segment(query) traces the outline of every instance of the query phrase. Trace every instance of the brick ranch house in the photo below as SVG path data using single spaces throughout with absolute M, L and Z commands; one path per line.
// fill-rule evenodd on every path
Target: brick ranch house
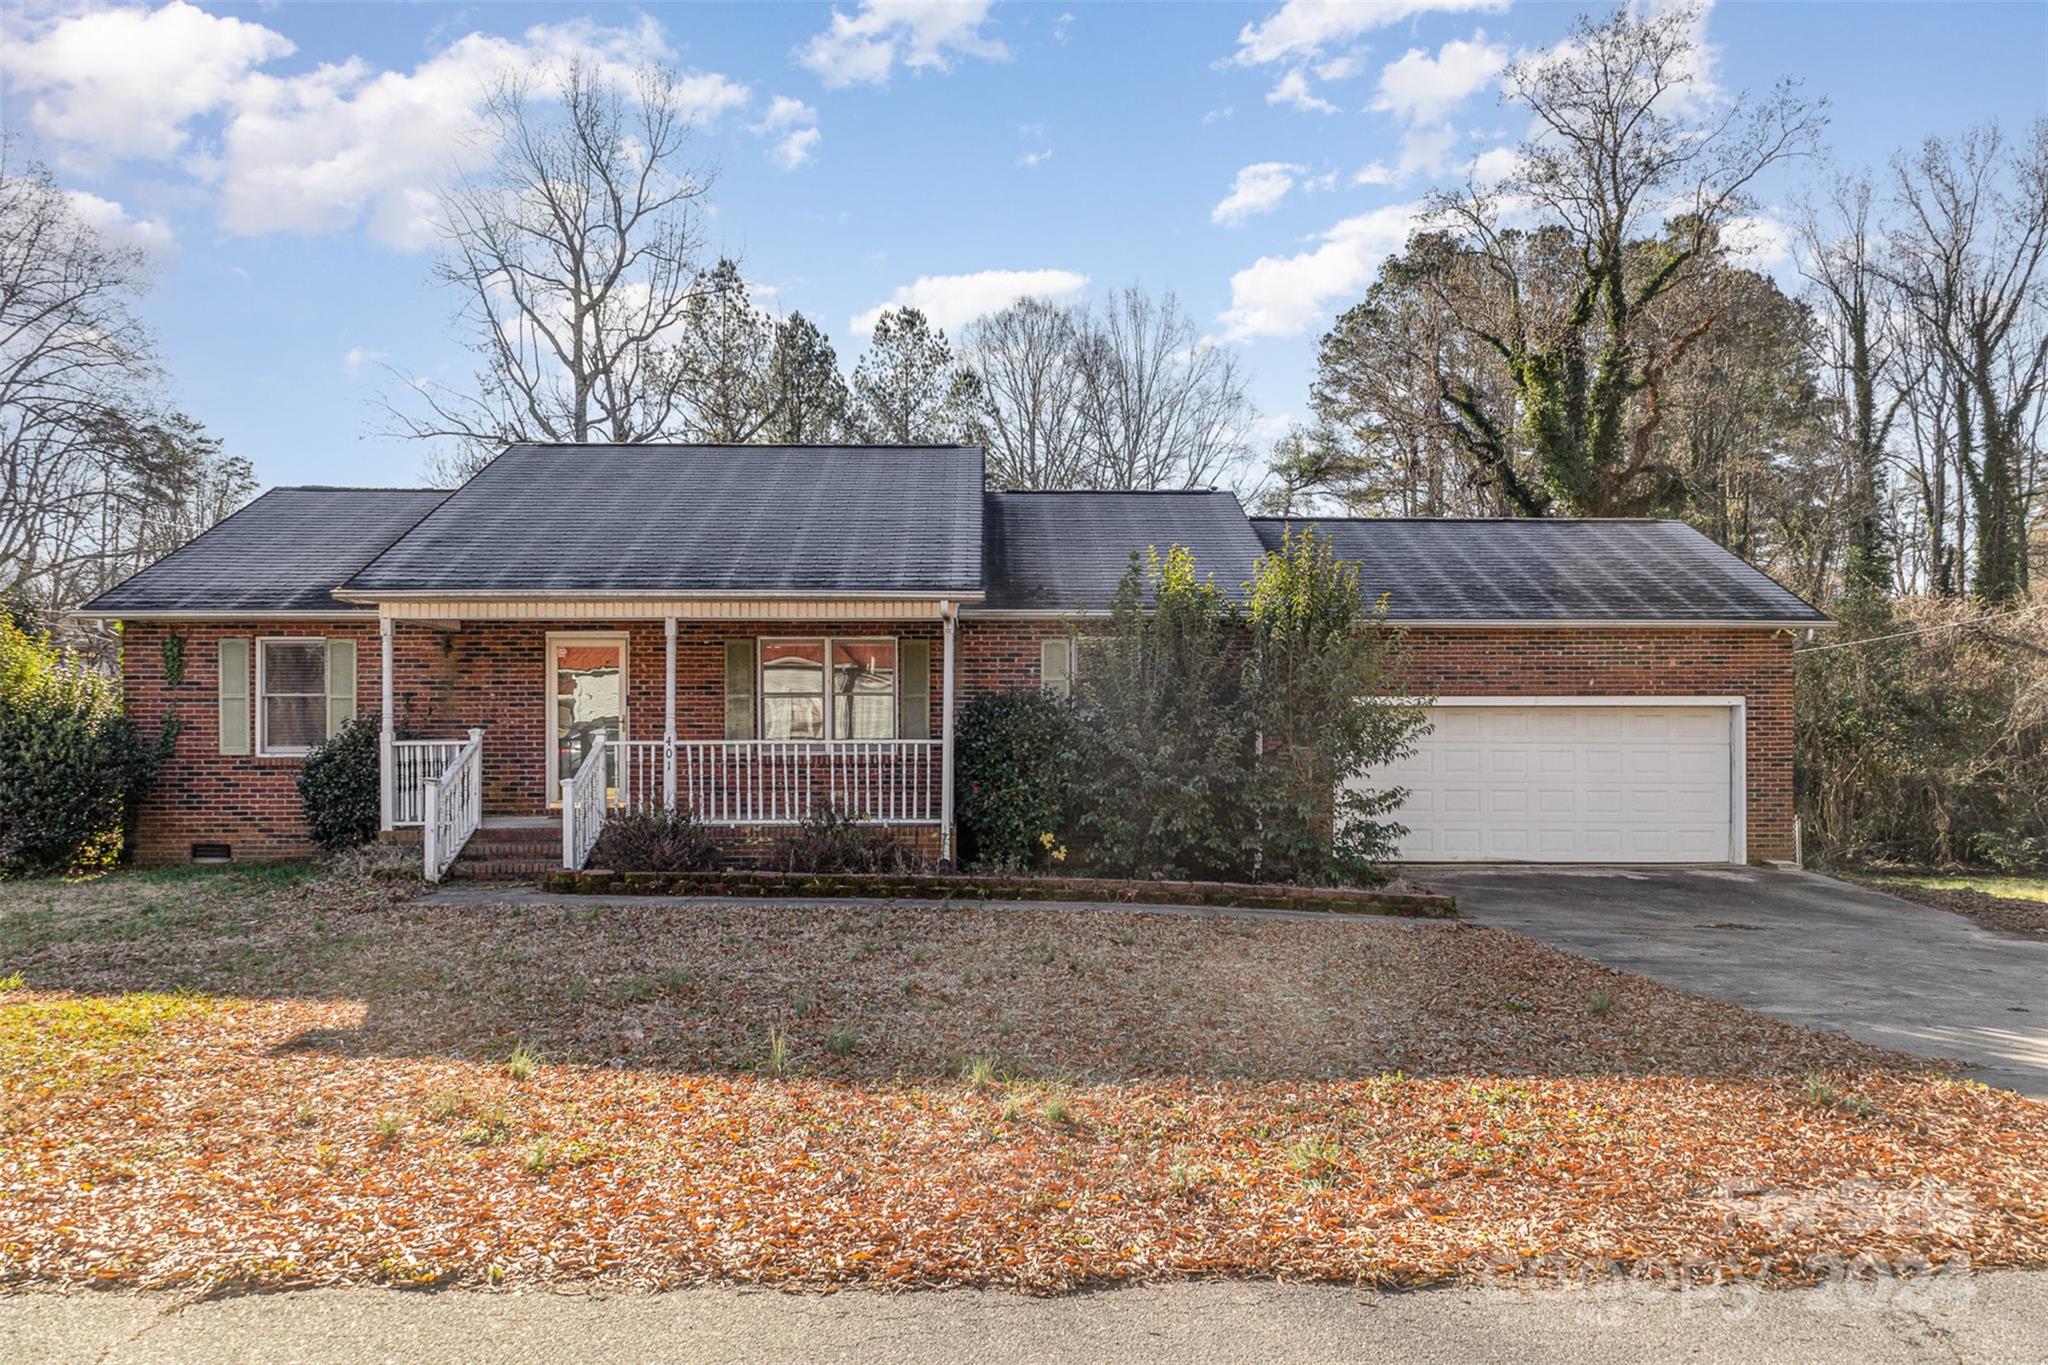
M 1241 583 L 1288 523 L 1247 516 L 1229 492 L 987 492 L 981 450 L 968 447 L 513 446 L 455 491 L 279 487 L 87 605 L 80 614 L 121 621 L 126 704 L 146 733 L 178 718 L 176 748 L 139 813 L 135 855 L 146 864 L 298 856 L 310 850 L 294 780 L 305 753 L 356 714 L 380 720 L 385 830 L 422 839 L 431 875 L 445 870 L 480 825 L 533 827 L 578 865 L 609 809 L 688 805 L 742 852 L 827 801 L 886 822 L 931 856 L 951 854 L 954 719 L 961 700 L 993 690 L 1071 685 L 1074 639 L 1105 614 L 1132 550 L 1184 544 L 1220 585 Z M 1409 635 L 1409 690 L 1436 698 L 1418 752 L 1372 779 L 1409 788 L 1403 856 L 1418 861 L 1724 862 L 1792 855 L 1792 646 L 1828 618 L 1692 529 L 1672 521 L 1327 519 L 1303 522 L 1330 536 Z

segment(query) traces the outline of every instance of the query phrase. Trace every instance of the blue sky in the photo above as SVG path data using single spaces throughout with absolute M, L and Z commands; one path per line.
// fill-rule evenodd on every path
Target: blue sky
M 1499 63 L 1558 40 L 1575 7 L 1482 0 L 1401 0 L 1379 5 L 798 4 L 696 5 L 173 4 L 152 6 L 0 5 L 1 115 L 107 228 L 151 247 L 159 284 L 145 305 L 170 368 L 165 394 L 253 461 L 263 482 L 418 483 L 425 450 L 379 433 L 383 364 L 448 381 L 468 372 L 448 295 L 429 283 L 427 189 L 463 150 L 453 134 L 483 71 L 573 49 L 614 63 L 654 54 L 690 74 L 702 114 L 697 149 L 717 170 L 711 245 L 738 255 L 769 306 L 815 317 L 851 364 L 862 314 L 904 298 L 955 324 L 1019 283 L 1050 292 L 1097 291 L 1135 281 L 1175 293 L 1216 339 L 1240 349 L 1268 435 L 1305 412 L 1316 337 L 1404 233 L 1408 206 L 1523 130 L 1496 98 Z M 2012 128 L 2048 110 L 2048 4 L 1722 4 L 1702 13 L 1712 85 L 1728 92 L 1792 76 L 1831 102 L 1830 149 L 1844 163 L 1880 163 L 1895 149 L 1996 116 Z M 1812 165 L 1765 184 L 1756 259 L 1786 272 L 1774 229 Z

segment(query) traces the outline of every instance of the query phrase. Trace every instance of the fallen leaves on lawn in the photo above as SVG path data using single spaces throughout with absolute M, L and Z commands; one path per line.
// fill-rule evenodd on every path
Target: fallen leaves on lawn
M 467 910 L 402 907 L 331 916 L 314 893 L 271 892 L 121 909 L 115 884 L 36 906 L 0 902 L 0 975 L 19 969 L 24 984 L 0 998 L 0 1279 L 17 1284 L 545 1284 L 1008 1285 L 1034 1291 L 1183 1276 L 1259 1275 L 1406 1285 L 1546 1262 L 1701 1267 L 1769 1282 L 1807 1280 L 1853 1258 L 1983 1266 L 2048 1263 L 2048 1109 L 1910 1060 L 1659 987 L 1504 933 L 1451 925 L 1193 918 L 1119 912 L 715 909 Z M 57 1017 L 88 1018 L 54 1049 L 32 1042 Z M 517 1080 L 504 1064 L 517 1046 L 540 1059 Z

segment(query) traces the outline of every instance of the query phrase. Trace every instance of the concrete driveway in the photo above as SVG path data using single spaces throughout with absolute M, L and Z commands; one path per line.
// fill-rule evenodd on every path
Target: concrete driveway
M 2048 943 L 1985 929 L 1962 917 L 1812 873 L 1732 867 L 1597 867 L 1433 865 L 1405 869 L 1415 882 L 1456 894 L 1465 918 L 1531 935 L 1578 955 L 1800 1024 L 1838 1031 L 1887 1048 L 1968 1062 L 1976 1079 L 2048 1100 Z

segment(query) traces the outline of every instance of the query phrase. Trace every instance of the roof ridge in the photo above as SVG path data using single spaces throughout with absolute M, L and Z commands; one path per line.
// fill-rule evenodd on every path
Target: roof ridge
M 1186 495 L 1223 495 L 1236 497 L 1232 490 L 1210 487 L 1206 488 L 1156 489 L 984 489 L 989 494 L 1007 496 L 1163 496 Z
M 296 491 L 327 492 L 404 493 L 438 494 L 446 497 L 452 490 L 427 487 L 335 485 L 327 484 L 302 484 L 298 485 L 275 485 L 266 492 Z
M 1301 514 L 1254 514 L 1249 519 L 1256 521 L 1302 521 L 1343 522 L 1373 524 L 1394 522 L 1440 524 L 1523 524 L 1534 525 L 1613 524 L 1679 525 L 1694 529 L 1681 518 L 1663 517 L 1526 517 L 1504 516 L 1468 517 L 1382 516 Z

